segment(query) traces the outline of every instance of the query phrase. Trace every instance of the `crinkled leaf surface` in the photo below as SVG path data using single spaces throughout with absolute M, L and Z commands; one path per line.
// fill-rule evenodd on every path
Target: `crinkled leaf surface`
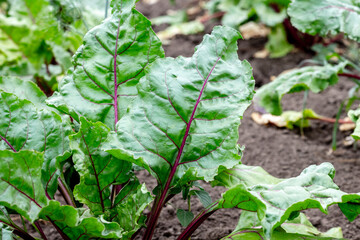
M 71 206 L 66 205 L 62 207 L 59 202 L 53 200 L 49 202 L 49 205 L 43 208 L 40 213 L 40 218 L 46 220 L 50 220 L 54 222 L 70 239 L 76 239 L 83 240 L 100 238 L 103 239 L 122 239 L 122 233 L 123 231 L 119 224 L 114 222 L 110 222 L 106 221 L 103 217 L 93 217 L 89 212 L 89 210 L 83 209 L 76 209 Z
M 250 66 L 248 62 L 239 60 L 237 54 L 237 40 L 241 37 L 238 32 L 228 27 L 215 27 L 211 35 L 206 35 L 202 43 L 197 47 L 193 57 L 189 58 L 180 57 L 175 59 L 169 58 L 156 60 L 146 72 L 146 76 L 142 78 L 138 86 L 139 96 L 128 114 L 121 119 L 117 125 L 118 132 L 110 135 L 104 147 L 107 151 L 121 159 L 127 160 L 144 167 L 156 177 L 159 183 L 160 187 L 164 187 L 167 180 L 171 174 L 178 180 L 185 175 L 188 181 L 202 179 L 207 181 L 212 180 L 222 166 L 230 168 L 240 162 L 237 147 L 239 121 L 244 111 L 250 103 L 253 93 L 254 83 Z
M 57 162 L 67 159 L 70 155 L 69 142 L 68 137 L 72 132 L 70 124 L 66 121 L 62 120 L 60 116 L 53 112 L 46 110 L 38 110 L 32 103 L 27 100 L 22 100 L 13 94 L 0 91 L 0 96 L 1 100 L 0 105 L 0 149 L 10 149 L 14 151 L 27 150 L 32 150 L 44 152 L 44 161 L 42 173 L 42 181 L 47 193 L 51 196 L 54 194 L 57 188 L 57 177 L 59 173 Z
M 114 207 L 115 211 L 112 212 L 111 220 L 119 223 L 121 227 L 125 230 L 124 237 L 129 238 L 137 231 L 140 227 L 145 226 L 146 217 L 142 212 L 150 205 L 153 200 L 153 198 L 149 191 L 146 189 L 145 184 L 140 185 L 137 180 L 131 180 L 123 187 L 117 196 L 115 200 Z
M 79 132 L 77 134 L 70 137 L 70 146 L 73 152 L 73 159 L 76 169 L 80 175 L 80 183 L 74 188 L 74 195 L 77 200 L 87 205 L 95 215 L 105 214 L 111 208 L 110 195 L 110 186 L 115 183 L 120 184 L 126 182 L 130 177 L 128 173 L 131 168 L 131 163 L 124 161 L 118 159 L 108 153 L 101 151 L 100 146 L 107 137 L 110 130 L 107 126 L 100 122 L 94 123 L 88 122 L 83 116 L 80 121 L 81 125 Z
M 220 174 L 221 179 L 225 179 L 224 184 L 227 187 L 231 187 L 228 191 L 224 193 L 218 207 L 223 208 L 228 208 L 237 207 L 249 211 L 256 211 L 259 218 L 265 234 L 269 239 L 275 228 L 279 226 L 292 216 L 298 211 L 310 208 L 319 208 L 323 213 L 327 213 L 327 208 L 331 205 L 341 203 L 343 213 L 352 221 L 359 213 L 359 212 L 349 214 L 354 205 L 358 205 L 360 201 L 360 194 L 348 194 L 339 190 L 337 185 L 333 181 L 335 171 L 333 167 L 330 163 L 324 163 L 318 166 L 313 165 L 304 170 L 298 177 L 280 180 L 278 183 L 269 183 L 264 180 L 262 184 L 260 180 L 255 180 L 247 175 L 242 173 L 249 170 L 247 167 L 243 168 L 241 164 L 234 169 L 239 169 L 234 172 L 227 179 L 226 176 L 231 174 L 225 170 Z M 232 178 L 238 178 L 238 180 L 227 181 Z M 265 179 L 268 179 L 269 174 L 265 174 Z
M 336 84 L 338 80 L 338 76 L 337 74 L 342 72 L 348 64 L 348 62 L 342 62 L 337 65 L 311 66 L 305 67 L 298 69 L 292 71 L 281 75 L 271 82 L 265 85 L 258 90 L 255 96 L 255 101 L 263 107 L 270 113 L 275 115 L 279 115 L 282 113 L 281 100 L 284 95 L 288 93 L 292 93 L 302 91 L 309 89 L 313 92 L 317 93 L 327 88 L 328 86 Z
M 291 18 L 292 24 L 299 30 L 313 35 L 318 34 L 322 35 L 344 33 L 351 39 L 358 41 L 360 41 L 360 4 L 358 0 L 324 0 L 320 1 L 316 0 L 293 0 L 288 9 L 288 13 Z
M 43 154 L 37 152 L 25 150 L 17 153 L 9 150 L 0 150 L 0 201 L 1 205 L 5 206 L 14 210 L 32 222 L 37 219 L 41 207 L 46 206 L 48 201 L 45 195 L 45 191 L 41 182 L 41 172 L 43 161 Z
M 135 86 L 144 74 L 144 69 L 158 57 L 163 57 L 164 53 L 161 47 L 161 43 L 151 28 L 151 23 L 140 13 L 134 9 L 135 4 L 135 0 L 112 0 L 112 6 L 113 8 L 111 17 L 104 20 L 102 24 L 92 29 L 85 35 L 83 44 L 78 50 L 73 59 L 75 67 L 62 81 L 59 86 L 59 92 L 54 94 L 48 101 L 49 104 L 70 115 L 75 119 L 79 121 L 79 115 L 84 116 L 88 119 L 94 122 L 100 121 L 104 123 L 113 130 L 116 123 L 123 115 L 127 110 L 128 106 L 137 95 L 137 91 Z

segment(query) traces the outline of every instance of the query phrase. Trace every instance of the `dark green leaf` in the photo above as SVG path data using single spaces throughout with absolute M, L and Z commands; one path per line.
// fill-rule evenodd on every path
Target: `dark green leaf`
M 135 4 L 135 0 L 129 0 L 113 1 L 112 3 L 113 8 L 111 17 L 107 18 L 102 24 L 92 29 L 85 35 L 83 44 L 78 50 L 73 59 L 75 67 L 62 81 L 59 86 L 59 93 L 55 93 L 53 97 L 48 100 L 49 104 L 70 115 L 78 121 L 80 115 L 84 116 L 91 121 L 95 122 L 100 121 L 104 123 L 113 130 L 116 123 L 125 113 L 129 105 L 137 94 L 136 85 L 141 77 L 144 75 L 144 69 L 158 57 L 163 57 L 164 53 L 161 47 L 161 43 L 151 28 L 151 23 L 144 16 L 134 9 Z
M 142 78 L 138 86 L 139 96 L 126 116 L 121 119 L 117 125 L 118 133 L 112 133 L 103 148 L 120 159 L 127 160 L 145 168 L 156 177 L 161 188 L 164 187 L 171 171 L 174 177 L 171 186 L 201 179 L 209 181 L 224 168 L 230 168 L 238 163 L 241 158 L 238 154 L 237 147 L 239 121 L 244 111 L 250 103 L 253 93 L 254 83 L 249 63 L 245 61 L 241 62 L 238 58 L 237 51 L 237 40 L 241 37 L 238 32 L 228 27 L 215 27 L 211 35 L 206 35 L 202 43 L 197 47 L 193 57 L 189 58 L 180 57 L 175 59 L 169 58 L 156 60 L 146 72 L 146 76 Z
M 180 222 L 183 227 L 187 227 L 192 220 L 193 220 L 194 216 L 194 214 L 192 212 L 181 209 L 178 209 L 176 213 L 177 216 Z

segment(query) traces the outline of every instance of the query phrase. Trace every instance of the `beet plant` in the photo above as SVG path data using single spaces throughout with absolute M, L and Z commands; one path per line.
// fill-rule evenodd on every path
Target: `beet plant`
M 205 206 L 195 218 L 188 210 L 178 210 L 178 217 L 184 228 L 178 239 L 188 239 L 197 228 L 211 215 L 221 208 L 237 208 L 242 209 L 238 225 L 232 234 L 223 239 L 342 239 L 340 228 L 334 228 L 324 233 L 319 232 L 300 211 L 309 208 L 316 208 L 325 213 L 330 205 L 337 204 L 349 220 L 354 220 L 360 212 L 359 204 L 360 195 L 343 193 L 333 181 L 335 170 L 330 163 L 307 167 L 298 177 L 287 179 L 275 178 L 259 167 L 246 166 L 241 163 L 243 149 L 237 143 L 239 137 L 238 128 L 245 109 L 250 105 L 254 91 L 254 81 L 250 64 L 246 61 L 239 61 L 237 53 L 237 41 L 242 36 L 232 28 L 218 26 L 196 47 L 193 57 L 165 58 L 160 42 L 151 28 L 151 23 L 135 9 L 135 0 L 112 0 L 112 15 L 87 33 L 81 46 L 73 58 L 74 66 L 60 83 L 58 92 L 48 99 L 33 83 L 7 77 L 1 78 L 0 145 L 0 218 L 2 236 L 12 238 L 37 239 L 27 231 L 24 223 L 28 221 L 38 230 L 42 239 L 47 239 L 41 222 L 46 221 L 56 229 L 62 239 L 132 239 L 137 238 L 152 239 L 163 207 L 177 194 L 182 193 L 184 200 L 196 195 Z M 227 188 L 219 200 L 211 201 L 199 184 L 200 180 L 215 186 L 223 186 Z M 157 181 L 157 186 L 150 191 L 137 178 L 137 171 L 148 171 Z M 13 220 L 14 214 L 19 215 L 23 225 Z

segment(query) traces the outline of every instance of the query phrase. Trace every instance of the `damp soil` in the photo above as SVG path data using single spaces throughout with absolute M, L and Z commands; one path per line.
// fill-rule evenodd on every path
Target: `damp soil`
M 336 170 L 335 182 L 344 192 L 360 192 L 360 152 L 356 146 L 345 147 L 341 142 L 352 132 L 338 132 L 337 137 L 337 150 L 332 153 L 331 148 L 333 125 L 328 123 L 318 122 L 312 122 L 311 127 L 304 129 L 304 135 L 302 136 L 299 129 L 291 130 L 277 128 L 273 126 L 260 126 L 253 122 L 250 116 L 258 107 L 253 103 L 246 112 L 239 128 L 239 144 L 245 146 L 242 162 L 247 165 L 256 165 L 260 166 L 273 175 L 280 178 L 294 177 L 300 174 L 303 169 L 312 164 L 320 164 L 327 161 L 334 165 Z M 278 59 L 261 58 L 255 58 L 254 54 L 263 49 L 267 39 L 263 38 L 239 41 L 239 48 L 238 53 L 241 60 L 248 60 L 252 66 L 257 88 L 269 82 L 272 76 L 276 76 L 285 70 L 297 67 L 305 60 L 312 57 L 311 53 L 298 50 Z M 216 240 L 230 234 L 237 224 L 241 211 L 237 209 L 223 209 L 216 212 L 205 221 L 192 236 L 191 240 Z M 309 93 L 307 106 L 319 114 L 334 118 L 342 101 L 346 98 L 349 90 L 353 85 L 347 78 L 340 78 L 339 83 L 319 94 Z M 336 205 L 329 208 L 329 214 L 325 215 L 318 210 L 307 210 L 306 212 L 314 226 L 323 232 L 333 227 L 341 226 L 345 239 L 360 240 L 360 217 L 350 224 Z M 164 208 L 160 216 L 156 231 L 153 239 L 176 239 L 183 229 L 177 219 L 175 211 L 179 208 L 186 209 L 187 205 L 178 195 L 172 199 Z M 195 46 L 201 43 L 204 33 L 210 33 L 213 27 L 220 24 L 218 18 L 205 22 L 205 32 L 188 36 L 179 35 L 172 38 L 168 45 L 164 45 L 166 56 L 171 57 L 183 56 L 188 57 L 192 56 Z M 186 9 L 198 6 L 201 1 L 195 0 L 176 0 L 174 5 L 170 0 L 140 0 L 136 8 L 149 18 L 165 15 L 170 10 Z M 303 103 L 303 93 L 299 93 L 286 96 L 283 100 L 285 110 L 301 110 Z M 54 228 L 49 224 L 41 222 L 48 239 L 54 240 L 61 239 Z M 137 175 L 141 181 L 146 183 L 150 190 L 157 184 L 154 179 L 145 172 L 141 172 Z M 203 182 L 204 187 L 210 194 L 213 200 L 218 199 L 225 189 L 221 187 L 212 188 Z M 192 199 L 192 209 L 195 214 L 202 210 L 202 204 L 196 199 Z M 156 32 L 164 29 L 166 25 L 153 27 Z M 205 13 L 203 11 L 191 17 L 193 19 Z
M 299 129 L 291 130 L 277 128 L 273 126 L 260 126 L 253 122 L 250 116 L 258 107 L 253 103 L 245 113 L 239 131 L 239 144 L 246 146 L 242 162 L 247 165 L 257 165 L 262 167 L 271 174 L 280 178 L 294 177 L 300 174 L 303 169 L 313 164 L 320 164 L 324 162 L 330 162 L 335 166 L 336 174 L 334 181 L 345 192 L 360 192 L 360 146 L 344 146 L 343 141 L 352 132 L 337 132 L 337 151 L 331 151 L 333 124 L 312 121 L 311 127 L 304 129 L 304 135 L 302 136 Z M 248 60 L 252 66 L 257 88 L 269 82 L 272 76 L 276 76 L 285 70 L 297 67 L 303 64 L 303 61 L 312 57 L 312 53 L 297 50 L 284 57 L 276 59 L 266 58 L 262 59 L 253 57 L 255 53 L 263 49 L 267 39 L 263 38 L 239 41 L 239 48 L 238 53 L 241 60 Z M 307 107 L 312 108 L 317 113 L 334 119 L 342 101 L 346 99 L 349 89 L 353 86 L 352 82 L 345 78 L 340 78 L 339 83 L 319 94 L 308 93 Z M 225 236 L 231 232 L 237 224 L 241 211 L 236 209 L 226 209 L 218 211 L 205 221 L 193 235 L 191 239 L 215 240 Z M 350 223 L 341 212 L 337 206 L 331 206 L 327 216 L 318 210 L 307 210 L 306 213 L 315 227 L 322 231 L 326 231 L 331 228 L 341 226 L 345 239 L 360 240 L 360 218 Z M 154 239 L 176 239 L 183 229 L 176 218 L 176 209 L 181 208 L 186 209 L 186 204 L 181 197 L 176 197 L 164 208 L 160 217 Z M 172 38 L 168 45 L 164 45 L 165 53 L 167 57 L 176 57 L 180 55 L 188 57 L 192 56 L 195 46 L 201 43 L 204 33 L 210 33 L 213 27 L 220 24 L 219 20 L 214 19 L 205 23 L 205 32 L 188 36 L 179 35 Z M 146 4 L 140 1 L 137 8 L 147 17 L 151 18 L 166 14 L 169 9 L 173 10 L 186 9 L 199 5 L 199 1 L 193 0 L 177 0 L 174 6 L 167 0 L 160 0 L 154 4 Z M 284 110 L 301 110 L 303 103 L 303 92 L 286 96 L 283 100 Z M 224 189 L 220 187 L 214 188 L 203 184 L 214 200 L 219 198 Z M 147 173 L 142 173 L 138 176 L 149 185 L 155 185 L 155 181 Z M 203 208 L 198 200 L 194 199 L 192 203 L 192 208 L 196 213 Z M 166 25 L 153 28 L 156 32 L 164 29 Z M 346 116 L 345 112 L 342 117 Z

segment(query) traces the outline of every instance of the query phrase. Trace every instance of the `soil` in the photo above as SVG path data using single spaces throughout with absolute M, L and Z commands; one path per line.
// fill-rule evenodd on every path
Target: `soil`
M 253 122 L 250 116 L 255 109 L 254 104 L 245 113 L 239 132 L 240 136 L 239 143 L 245 146 L 244 156 L 242 160 L 245 165 L 259 165 L 273 175 L 280 178 L 294 177 L 300 174 L 303 169 L 310 165 L 325 162 L 331 162 L 337 171 L 335 178 L 336 183 L 344 192 L 360 192 L 360 164 L 359 151 L 356 146 L 346 147 L 341 142 L 352 132 L 339 132 L 337 136 L 337 151 L 331 152 L 331 147 L 333 124 L 318 122 L 312 122 L 311 127 L 304 130 L 304 136 L 301 136 L 299 129 L 291 130 L 278 128 L 271 126 L 260 126 Z M 312 57 L 312 54 L 300 51 L 293 52 L 282 58 L 274 59 L 266 58 L 262 59 L 253 57 L 254 53 L 263 49 L 267 39 L 263 38 L 239 41 L 239 58 L 248 60 L 253 68 L 253 72 L 257 88 L 269 82 L 270 77 L 279 75 L 282 71 L 296 67 L 304 60 Z M 307 106 L 319 114 L 334 118 L 342 100 L 346 99 L 349 89 L 353 86 L 352 82 L 345 78 L 341 78 L 338 84 L 319 94 L 309 93 Z M 241 211 L 237 209 L 224 209 L 218 211 L 205 221 L 193 235 L 191 239 L 215 240 L 225 236 L 232 232 L 236 225 Z M 329 215 L 322 214 L 319 210 L 307 210 L 306 212 L 314 226 L 324 231 L 337 226 L 341 226 L 345 239 L 360 240 L 360 217 L 350 224 L 336 205 L 329 208 Z M 180 197 L 175 197 L 162 211 L 155 234 L 153 239 L 176 239 L 183 229 L 176 218 L 176 209 L 180 208 L 185 209 L 187 205 Z M 173 6 L 169 0 L 159 0 L 153 4 L 145 3 L 150 1 L 141 0 L 137 5 L 137 9 L 149 18 L 165 15 L 169 9 L 173 10 L 184 9 L 199 5 L 199 0 L 177 0 Z M 192 56 L 195 46 L 202 42 L 203 33 L 187 36 L 179 35 L 172 38 L 169 45 L 163 45 L 167 57 L 176 57 L 180 55 L 188 57 Z M 302 110 L 303 94 L 299 93 L 286 96 L 283 101 L 285 110 Z M 225 189 L 221 187 L 212 188 L 204 183 L 203 185 L 210 194 L 213 200 L 218 199 Z M 155 180 L 145 172 L 140 172 L 138 176 L 151 190 L 156 184 Z M 55 230 L 51 227 L 45 227 L 45 234 L 52 240 L 59 239 Z M 212 20 L 205 23 L 205 33 L 210 33 L 213 27 L 220 24 L 219 20 Z M 196 213 L 202 209 L 202 204 L 196 199 L 192 199 L 192 210 Z M 153 27 L 156 32 L 164 29 L 166 25 Z

